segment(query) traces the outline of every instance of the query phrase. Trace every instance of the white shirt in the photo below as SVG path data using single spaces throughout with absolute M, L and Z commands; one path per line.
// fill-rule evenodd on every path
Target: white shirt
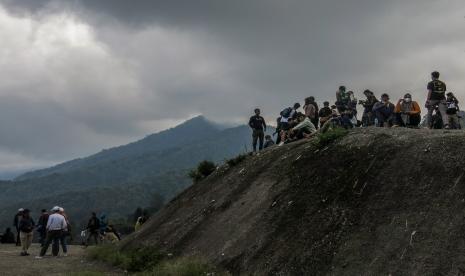
M 50 214 L 47 224 L 47 229 L 48 231 L 59 230 L 64 230 L 67 226 L 67 224 L 65 218 L 61 215 L 56 213 L 51 215 Z

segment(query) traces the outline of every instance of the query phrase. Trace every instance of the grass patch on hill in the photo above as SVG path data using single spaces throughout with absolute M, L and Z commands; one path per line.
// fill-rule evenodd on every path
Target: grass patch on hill
M 340 127 L 335 127 L 337 128 L 331 128 L 327 131 L 323 133 L 319 133 L 316 137 L 315 141 L 314 139 L 316 145 L 321 148 L 327 146 L 332 143 L 346 136 L 349 132 L 348 130 Z
M 96 246 L 89 249 L 87 257 L 93 260 L 101 261 L 115 266 L 132 273 L 136 273 L 135 275 L 147 276 L 151 275 L 168 276 L 187 276 L 216 275 L 221 276 L 230 274 L 222 272 L 213 266 L 200 259 L 192 258 L 176 258 L 172 259 L 160 253 L 157 249 L 149 247 L 145 248 L 122 251 L 113 245 Z
M 233 167 L 241 163 L 247 158 L 248 154 L 241 154 L 237 156 L 226 161 L 226 163 L 229 167 Z

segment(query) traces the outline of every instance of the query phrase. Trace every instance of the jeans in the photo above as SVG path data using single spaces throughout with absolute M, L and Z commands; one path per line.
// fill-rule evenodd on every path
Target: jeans
M 263 149 L 264 137 L 264 131 L 259 129 L 254 129 L 253 132 L 253 151 L 256 152 L 257 144 L 257 140 L 259 140 L 259 150 L 261 150 Z
M 48 231 L 46 240 L 44 245 L 41 250 L 40 255 L 40 256 L 44 256 L 46 253 L 50 245 L 53 241 L 52 250 L 52 254 L 53 256 L 57 256 L 59 251 L 59 242 L 60 238 L 62 235 L 63 231 L 61 230 L 50 230 L 52 231 Z
M 67 252 L 67 232 L 62 232 L 62 234 L 59 240 L 54 240 L 53 242 L 53 246 L 51 247 L 59 248 L 60 243 L 61 244 L 63 252 L 65 255 Z
M 31 232 L 28 233 L 24 232 L 20 232 L 20 237 L 22 249 L 23 252 L 27 253 L 28 250 L 32 243 L 33 237 L 33 233 Z

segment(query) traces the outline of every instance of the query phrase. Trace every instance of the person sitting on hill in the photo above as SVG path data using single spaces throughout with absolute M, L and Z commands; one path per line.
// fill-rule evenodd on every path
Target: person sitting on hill
M 377 126 L 380 127 L 388 127 L 392 126 L 393 116 L 395 107 L 389 100 L 389 95 L 385 93 L 381 97 L 381 101 L 374 104 L 373 111 L 375 114 L 375 118 L 377 121 Z
M 251 117 L 249 121 L 249 125 L 253 131 L 252 135 L 253 139 L 253 152 L 257 152 L 257 140 L 259 140 L 259 150 L 263 150 L 264 138 L 264 134 L 266 131 L 266 126 L 265 119 L 261 116 L 260 115 L 260 109 L 256 108 L 258 109 L 254 109 L 255 115 Z
M 7 228 L 3 234 L 2 234 L 0 242 L 3 244 L 15 244 L 16 242 L 14 233 L 11 230 L 11 228 Z
M 265 142 L 264 147 L 265 149 L 271 147 L 275 145 L 274 141 L 272 139 L 271 135 L 266 135 L 265 138 Z
M 324 107 L 323 108 L 319 110 L 320 126 L 321 127 L 330 119 L 332 115 L 332 111 L 330 107 L 329 108 L 329 103 L 330 102 L 326 101 L 323 103 Z
M 446 102 L 447 106 L 447 110 L 446 112 L 448 116 L 449 124 L 450 128 L 453 129 L 459 129 L 461 128 L 458 115 L 457 113 L 460 111 L 458 106 L 459 102 L 451 91 L 446 94 L 447 95 Z
M 287 143 L 299 140 L 304 138 L 309 137 L 317 131 L 315 127 L 311 121 L 305 114 L 299 113 L 297 117 L 297 125 L 296 125 L 290 130 L 288 134 L 288 138 L 286 141 Z M 282 142 L 281 145 L 283 144 Z
M 362 100 L 358 102 L 363 106 L 364 110 L 362 117 L 362 126 L 364 127 L 373 126 L 375 121 L 375 116 L 373 111 L 374 103 L 379 102 L 377 98 L 375 97 L 373 92 L 367 89 L 363 92 L 366 97 L 366 100 Z
M 396 121 L 395 126 L 410 127 L 416 127 L 420 124 L 421 118 L 421 114 L 420 116 L 421 110 L 419 104 L 415 101 L 413 101 L 410 93 L 405 94 L 403 99 L 399 99 L 395 108 L 394 113 L 395 111 Z
M 300 107 L 300 103 L 295 103 L 293 107 L 289 107 L 280 112 L 280 116 L 278 120 L 278 130 L 279 128 L 278 137 L 276 143 L 276 144 L 280 144 L 282 140 L 283 135 L 290 129 L 292 124 L 294 120 L 297 116 L 297 111 Z

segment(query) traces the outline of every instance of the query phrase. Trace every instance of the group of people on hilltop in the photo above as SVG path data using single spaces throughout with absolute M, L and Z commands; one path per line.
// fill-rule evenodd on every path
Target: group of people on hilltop
M 265 135 L 267 125 L 261 114 L 261 110 L 257 108 L 254 115 L 249 119 L 249 125 L 253 132 L 253 151 L 261 150 L 276 144 L 281 145 L 305 138 L 311 138 L 318 130 L 324 132 L 331 128 L 340 127 L 348 129 L 355 127 L 398 127 L 419 128 L 421 121 L 421 107 L 413 98 L 411 93 L 407 93 L 394 104 L 390 101 L 389 95 L 385 93 L 378 99 L 372 91 L 366 89 L 363 93 L 366 99 L 358 102 L 353 91 L 347 91 L 346 86 L 340 86 L 336 94 L 336 101 L 331 107 L 328 101 L 323 102 L 323 106 L 320 110 L 314 97 L 306 97 L 302 112 L 300 103 L 295 103 L 292 107 L 284 108 L 277 119 L 276 142 L 272 139 L 271 135 Z M 432 80 L 428 83 L 427 88 L 428 93 L 425 105 L 427 113 L 424 127 L 438 129 L 460 129 L 459 115 L 459 102 L 452 92 L 447 92 L 446 84 L 439 79 L 440 73 L 436 71 L 431 73 Z M 362 121 L 357 120 L 357 105 L 361 105 L 363 109 Z

